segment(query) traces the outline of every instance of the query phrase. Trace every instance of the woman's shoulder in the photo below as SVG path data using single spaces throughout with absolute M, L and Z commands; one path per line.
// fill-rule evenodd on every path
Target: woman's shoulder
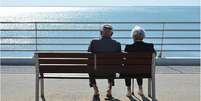
M 133 46 L 133 44 L 126 44 L 125 47 L 129 47 Z
M 125 51 L 129 51 L 130 49 L 134 48 L 134 44 L 126 44 L 125 49 Z

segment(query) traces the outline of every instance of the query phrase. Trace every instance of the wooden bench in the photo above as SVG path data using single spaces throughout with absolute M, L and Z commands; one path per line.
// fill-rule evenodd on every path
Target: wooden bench
M 144 78 L 148 78 L 148 94 L 150 98 L 151 96 L 153 101 L 156 100 L 155 89 L 155 54 L 149 53 L 136 52 L 130 53 L 76 53 L 56 52 L 38 52 L 33 56 L 35 57 L 36 65 L 36 87 L 35 92 L 36 96 L 35 97 L 36 101 L 39 101 L 39 80 L 40 82 L 41 97 L 44 101 L 44 79 L 47 78 L 51 78 L 47 76 L 44 76 L 44 73 L 90 73 L 95 74 L 95 77 L 95 78 L 104 79 L 108 78 L 108 74 L 114 73 L 125 74 L 130 74 L 131 78 L 141 77 Z M 134 94 L 134 81 L 132 78 L 132 91 Z M 113 79 L 125 78 L 120 76 L 121 77 L 116 77 Z M 54 78 L 63 78 L 61 77 L 51 77 Z M 77 77 L 69 77 L 73 79 Z M 66 77 L 64 78 L 68 79 L 70 78 Z M 79 77 L 80 80 L 83 77 Z M 88 77 L 84 79 L 89 79 L 89 77 Z

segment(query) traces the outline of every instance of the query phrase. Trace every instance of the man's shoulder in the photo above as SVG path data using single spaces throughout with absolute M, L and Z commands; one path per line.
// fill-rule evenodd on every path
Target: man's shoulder
M 144 45 L 149 46 L 153 46 L 155 44 L 152 43 L 144 42 L 143 41 Z
M 112 39 L 113 42 L 119 44 L 121 43 L 116 40 Z
M 93 43 L 101 40 L 97 38 L 95 38 L 91 40 L 91 43 Z
M 92 41 L 100 41 L 100 39 L 98 38 L 93 38 Z
M 103 42 L 104 43 L 106 41 L 96 38 L 98 39 L 94 39 L 90 42 L 93 43 L 102 43 Z M 119 44 L 121 43 L 113 39 L 109 41 L 111 42 L 109 43 L 121 45 Z M 107 40 L 106 42 L 108 42 Z

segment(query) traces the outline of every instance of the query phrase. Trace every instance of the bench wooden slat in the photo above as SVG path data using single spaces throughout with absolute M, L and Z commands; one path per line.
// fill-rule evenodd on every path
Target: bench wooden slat
M 123 61 L 122 62 L 123 56 L 125 54 L 121 53 L 114 53 L 110 54 L 112 53 L 108 54 L 110 53 L 105 54 L 101 53 L 97 53 L 99 54 L 96 54 L 96 63 L 97 67 L 100 67 L 102 65 L 106 65 L 104 66 L 109 65 L 112 67 L 113 66 L 118 66 L 116 65 L 121 66 Z M 105 68 L 106 69 L 109 67 Z
M 93 63 L 93 61 L 89 61 L 88 59 L 39 59 L 39 63 L 42 64 L 86 64 Z
M 52 66 L 46 65 L 42 65 L 41 67 L 40 65 L 40 70 L 38 70 L 42 73 L 88 73 L 88 69 L 87 68 L 89 67 L 85 66 L 70 66 L 58 65 Z
M 127 58 L 127 60 L 125 60 L 125 64 L 130 65 L 150 65 L 151 67 L 152 61 L 151 59 L 139 59 Z
M 93 55 L 89 53 L 38 53 L 38 57 L 41 58 L 67 58 L 65 57 L 70 58 L 86 58 L 93 57 Z
M 119 58 L 115 58 L 111 59 L 108 58 L 104 59 L 97 59 L 96 62 L 97 65 L 121 65 L 123 61 L 122 60 L 121 58 L 117 59 Z
M 125 53 L 96 53 L 96 58 L 99 59 L 114 59 L 117 58 L 115 59 L 123 58 L 124 54 Z
M 151 74 L 151 66 L 149 65 L 125 65 L 124 68 L 123 72 L 128 73 L 132 73 L 130 74 L 134 73 L 132 74 L 139 73 L 146 73 Z
M 148 59 L 152 59 L 152 53 L 148 52 L 130 52 L 125 55 L 127 59 L 128 58 L 137 58 Z
M 121 73 L 120 78 L 151 78 L 151 74 L 149 73 L 134 73 L 136 74 L 132 73 L 130 74 L 128 73 L 126 74 L 122 74 Z
M 102 72 L 103 74 L 106 73 L 117 73 L 122 71 L 123 70 L 122 65 L 97 65 L 96 68 L 96 70 L 94 71 L 98 72 Z

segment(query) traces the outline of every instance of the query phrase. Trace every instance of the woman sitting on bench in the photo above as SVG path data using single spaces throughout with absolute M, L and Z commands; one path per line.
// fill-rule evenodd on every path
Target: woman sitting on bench
M 134 42 L 133 44 L 127 45 L 126 44 L 125 51 L 126 52 L 153 52 L 157 53 L 156 52 L 154 49 L 154 47 L 152 43 L 147 43 L 143 42 L 143 40 L 145 36 L 145 31 L 141 28 L 139 26 L 135 26 L 132 31 L 131 34 L 132 39 L 133 37 Z M 127 88 L 127 92 L 126 96 L 129 97 L 132 95 L 131 92 L 131 78 L 129 77 L 132 77 L 128 75 L 130 74 L 123 74 L 125 77 L 125 81 Z M 138 94 L 142 96 L 144 95 L 143 92 L 142 83 L 143 85 L 143 79 L 141 78 L 137 78 L 137 81 L 139 88 Z

